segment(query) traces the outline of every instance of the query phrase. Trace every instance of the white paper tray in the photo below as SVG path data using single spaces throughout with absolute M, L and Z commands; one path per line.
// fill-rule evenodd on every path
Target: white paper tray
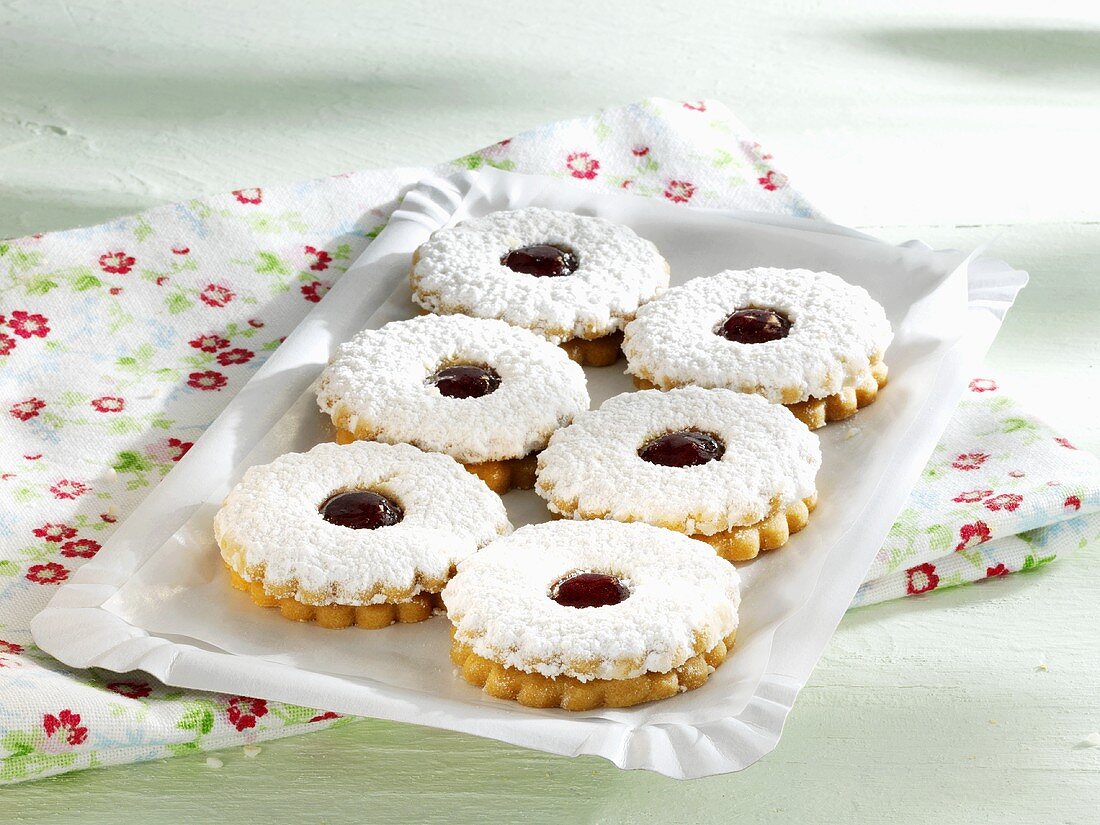
M 624 768 L 649 768 L 673 777 L 690 778 L 743 769 L 774 748 L 790 710 L 953 411 L 966 381 L 988 347 L 1027 275 L 998 262 L 931 250 L 918 242 L 894 247 L 848 229 L 815 221 L 744 212 L 689 209 L 626 195 L 600 194 L 574 183 L 488 170 L 418 183 L 371 246 L 235 398 L 174 470 L 122 525 L 95 559 L 84 565 L 32 622 L 36 644 L 69 666 L 146 671 L 169 685 L 265 697 L 342 712 L 457 730 L 560 754 L 597 754 Z M 309 388 L 336 346 L 362 328 L 414 315 L 406 278 L 412 252 L 433 230 L 469 217 L 528 204 L 598 215 L 629 225 L 656 243 L 671 264 L 674 283 L 723 269 L 765 265 L 829 270 L 867 288 L 886 308 L 897 335 L 888 355 L 892 382 L 875 403 L 850 421 L 820 430 L 825 461 L 819 480 L 820 504 L 808 527 L 781 550 L 743 565 L 744 597 L 736 651 L 701 689 L 638 708 L 580 713 L 531 709 L 487 697 L 455 676 L 449 661 L 446 619 L 376 631 L 334 631 L 289 622 L 230 588 L 210 532 L 216 506 L 247 467 L 332 438 L 331 427 L 317 409 Z M 631 386 L 619 367 L 587 370 L 594 405 Z M 505 499 L 516 527 L 549 515 L 533 492 L 511 492 Z

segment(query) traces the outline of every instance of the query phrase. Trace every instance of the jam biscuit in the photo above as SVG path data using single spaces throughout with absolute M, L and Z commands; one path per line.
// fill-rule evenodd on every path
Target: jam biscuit
M 642 308 L 626 329 L 623 347 L 629 370 L 639 388 L 667 389 L 691 384 L 758 394 L 777 404 L 783 404 L 812 429 L 848 417 L 873 401 L 888 379 L 883 356 L 893 337 L 884 309 L 864 290 L 826 272 L 758 268 L 745 271 L 725 271 L 711 277 L 697 278 L 669 290 Z
M 711 544 L 724 559 L 740 561 L 785 544 L 791 533 L 803 529 L 816 502 L 815 477 L 822 461 L 818 439 L 787 410 L 760 397 L 726 390 L 686 387 L 663 392 L 653 390 L 623 394 L 607 400 L 599 410 L 583 413 L 568 427 L 557 432 L 538 459 L 536 490 L 552 512 L 564 518 L 640 521 L 683 533 Z
M 250 468 L 225 500 L 214 520 L 214 534 L 234 586 L 247 591 L 259 606 L 278 607 L 284 617 L 300 621 L 314 620 L 324 627 L 383 627 L 392 623 L 424 621 L 439 604 L 438 593 L 453 573 L 456 563 L 499 536 L 512 531 L 502 501 L 446 455 L 421 452 L 413 446 L 360 442 L 348 445 L 322 444 L 307 452 L 282 455 L 269 464 Z
M 427 315 L 362 332 L 341 346 L 317 383 L 318 406 L 332 417 L 341 444 L 360 439 L 394 443 L 407 442 L 428 451 L 447 453 L 499 493 L 534 486 L 535 453 L 545 447 L 552 433 L 590 405 L 583 370 L 553 344 L 528 331 L 498 321 L 458 315 L 448 316 Z
M 669 697 L 700 686 L 725 659 L 735 640 L 740 598 L 738 572 L 703 545 L 678 534 L 642 524 L 560 521 L 526 526 L 462 562 L 442 594 L 452 626 L 452 658 L 463 678 L 492 696 L 534 707 L 559 707 L 576 712 L 601 707 L 623 707 Z
M 531 330 L 562 346 L 573 360 L 592 366 L 606 366 L 618 360 L 622 330 L 640 306 L 663 290 L 669 283 L 668 265 L 652 243 L 636 235 L 630 228 L 602 219 L 532 207 L 513 211 L 496 212 L 439 230 L 415 252 L 410 277 L 415 302 L 429 311 L 442 314 L 458 313 L 501 320 Z

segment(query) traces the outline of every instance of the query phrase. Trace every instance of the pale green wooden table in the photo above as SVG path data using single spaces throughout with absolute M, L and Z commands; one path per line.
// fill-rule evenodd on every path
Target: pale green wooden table
M 1095 158 L 1100 15 L 1077 3 L 1029 4 L 959 0 L 923 3 L 921 18 L 866 0 L 835 6 L 806 0 L 766 3 L 501 3 L 327 2 L 109 3 L 0 0 L 0 237 L 86 223 L 191 195 L 373 166 L 426 163 L 461 153 L 536 123 L 654 94 L 723 98 L 757 131 L 798 185 L 835 219 L 897 241 L 918 237 L 938 246 L 968 247 L 1004 233 L 991 250 L 1033 274 L 988 361 L 1029 403 L 1083 447 L 1100 452 L 1098 357 L 1100 350 L 1100 167 Z M 1035 573 L 856 612 L 846 617 L 793 713 L 778 749 L 746 773 L 686 783 L 618 770 L 595 758 L 563 759 L 430 729 L 369 721 L 265 746 L 253 759 L 238 749 L 219 754 L 223 767 L 210 768 L 205 755 L 73 775 L 0 790 L 0 822 L 311 822 L 524 821 L 844 822 L 1093 823 L 1100 817 L 1100 749 L 1080 745 L 1100 724 L 1100 562 L 1088 551 Z

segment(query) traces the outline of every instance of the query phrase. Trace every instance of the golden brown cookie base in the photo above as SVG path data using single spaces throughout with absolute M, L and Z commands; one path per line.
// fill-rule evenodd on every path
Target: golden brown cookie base
M 875 401 L 879 392 L 888 382 L 888 367 L 882 360 L 874 359 L 871 363 L 869 372 L 859 383 L 836 394 L 821 398 L 810 398 L 805 401 L 785 405 L 795 416 L 812 430 L 823 427 L 827 423 L 846 419 Z M 647 379 L 633 375 L 633 383 L 638 390 L 663 389 Z
M 451 660 L 460 669 L 461 677 L 494 698 L 514 700 L 527 707 L 548 708 L 557 707 L 572 711 L 584 711 L 602 707 L 626 707 L 671 697 L 683 691 L 698 688 L 708 680 L 712 672 L 724 662 L 735 641 L 735 631 L 708 651 L 692 657 L 679 667 L 667 673 L 649 672 L 630 679 L 595 679 L 583 682 L 570 676 L 549 677 L 508 667 L 475 654 L 470 647 L 454 640 L 452 627 Z
M 869 373 L 861 382 L 854 387 L 844 389 L 840 393 L 820 399 L 811 398 L 803 402 L 786 405 L 789 410 L 812 430 L 822 427 L 827 423 L 847 419 L 876 400 L 878 393 L 888 382 L 888 367 L 883 361 L 873 361 Z
M 807 525 L 810 513 L 816 508 L 817 494 L 795 503 L 755 524 L 724 531 L 711 535 L 695 534 L 690 537 L 710 544 L 721 557 L 730 561 L 745 561 L 753 559 L 762 551 L 777 549 L 787 543 L 791 535 L 800 531 Z
M 476 463 L 463 463 L 462 466 L 471 473 L 477 476 L 495 493 L 502 495 L 513 489 L 533 489 L 535 482 L 535 474 L 537 462 L 537 453 L 532 453 L 520 458 L 498 460 Z M 337 426 L 336 439 L 337 444 L 349 444 L 357 440 L 353 433 Z
M 261 607 L 272 608 L 277 607 L 284 618 L 300 622 L 315 621 L 319 626 L 330 629 L 342 629 L 353 625 L 366 629 L 380 629 L 395 623 L 416 623 L 430 618 L 434 610 L 444 606 L 438 593 L 419 593 L 406 602 L 365 605 L 310 605 L 292 598 L 278 598 L 265 592 L 260 582 L 249 582 L 227 566 L 233 588 L 249 593 L 254 603 Z
M 574 338 L 563 342 L 559 345 L 573 361 L 583 366 L 600 367 L 613 365 L 618 360 L 621 354 L 621 346 L 623 339 L 622 331 L 593 339 Z

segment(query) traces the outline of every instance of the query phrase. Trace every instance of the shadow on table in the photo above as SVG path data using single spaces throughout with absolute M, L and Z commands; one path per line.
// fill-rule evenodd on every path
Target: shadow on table
M 1093 88 L 1100 73 L 1100 28 L 1068 29 L 1022 27 L 989 28 L 970 27 L 926 27 L 922 28 L 883 28 L 852 32 L 847 36 L 863 44 L 906 57 L 957 66 L 981 72 L 1011 83 L 1025 82 L 1039 84 L 1056 81 L 1063 87 Z

